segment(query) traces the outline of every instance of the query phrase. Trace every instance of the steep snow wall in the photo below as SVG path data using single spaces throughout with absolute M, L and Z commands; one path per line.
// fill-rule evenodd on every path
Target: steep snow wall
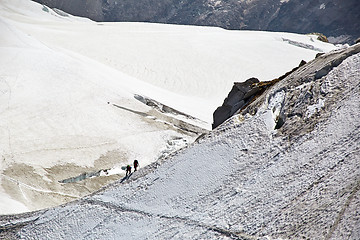
M 0 218 L 1 236 L 10 238 L 15 237 L 22 239 L 94 239 L 98 238 L 153 239 L 360 239 L 360 133 L 360 71 L 360 43 L 349 48 L 326 54 L 304 65 L 284 79 L 265 91 L 264 95 L 249 105 L 246 114 L 233 117 L 191 146 L 160 162 L 155 163 L 133 174 L 130 178 L 119 181 L 90 196 L 69 204 L 35 213 L 15 216 L 4 216 Z M 274 129 L 280 115 L 284 124 L 278 129 Z

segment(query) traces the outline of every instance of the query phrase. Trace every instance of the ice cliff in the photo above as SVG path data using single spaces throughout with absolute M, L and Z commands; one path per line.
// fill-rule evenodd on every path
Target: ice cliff
M 236 239 L 360 239 L 360 233 L 360 90 L 360 43 L 348 48 L 324 54 L 302 66 L 267 89 L 241 111 L 190 146 L 163 160 L 150 165 L 133 174 L 129 179 L 120 180 L 83 199 L 57 207 L 26 214 L 0 217 L 0 237 L 26 239 Z

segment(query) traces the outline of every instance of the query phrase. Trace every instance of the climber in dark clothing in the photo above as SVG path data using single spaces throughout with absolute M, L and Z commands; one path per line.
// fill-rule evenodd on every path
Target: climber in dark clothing
M 135 168 L 134 172 L 138 170 L 137 169 L 139 166 L 138 160 L 134 160 L 134 170 Z
M 127 165 L 126 170 L 126 176 L 128 176 L 128 174 L 131 174 L 131 166 L 129 165 Z

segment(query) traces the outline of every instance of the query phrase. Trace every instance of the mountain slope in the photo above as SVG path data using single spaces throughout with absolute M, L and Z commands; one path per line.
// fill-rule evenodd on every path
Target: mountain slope
M 99 23 L 67 14 L 27 0 L 2 0 L 0 4 L 0 65 L 0 120 L 0 184 L 0 214 L 37 210 L 56 205 L 82 197 L 123 176 L 125 172 L 120 168 L 138 159 L 143 167 L 194 141 L 198 135 L 207 132 L 210 127 L 212 112 L 220 103 L 235 81 L 242 81 L 255 75 L 261 79 L 267 80 L 278 76 L 297 65 L 300 61 L 313 59 L 318 52 L 324 52 L 334 49 L 333 45 L 317 41 L 316 36 L 278 33 L 227 31 L 215 28 L 136 23 Z M 76 181 L 68 184 L 63 182 Z
M 218 0 L 209 0 L 195 1 L 185 0 L 181 1 L 167 0 L 159 0 L 155 1 L 147 0 L 136 1 L 126 0 L 102 0 L 84 1 L 76 0 L 72 1 L 50 0 L 34 0 L 51 7 L 58 8 L 75 15 L 88 17 L 97 21 L 118 21 L 167 23 L 193 25 L 214 26 L 230 29 L 270 30 L 275 31 L 305 33 L 320 32 L 331 38 L 335 42 L 342 42 L 346 41 L 352 43 L 355 39 L 359 37 L 360 7 L 357 0 L 346 0 L 342 1 L 330 0 L 285 0 L 255 0 L 247 1 L 243 0 L 239 1 L 231 0 L 226 1 Z
M 127 180 L 119 181 L 90 196 L 66 205 L 22 216 L 9 216 L 0 218 L 4 237 L 16 236 L 23 239 L 99 238 L 115 238 L 120 236 L 126 239 L 302 239 L 358 239 L 360 231 L 358 213 L 360 205 L 359 131 L 360 97 L 359 87 L 360 43 L 347 49 L 335 51 L 317 58 L 297 70 L 270 88 L 246 109 L 253 114 L 236 115 L 200 140 L 167 159 L 148 166 L 135 173 Z M 285 123 L 278 130 L 273 129 L 280 115 Z
M 290 32 L 306 33 L 311 32 L 318 32 L 323 33 L 328 36 L 330 41 L 335 42 L 347 42 L 351 43 L 360 36 L 360 4 L 356 1 L 350 0 L 340 1 L 342 2 L 332 0 L 322 1 L 315 0 L 311 1 L 291 0 L 281 6 L 276 17 L 269 22 L 267 30 L 277 31 L 285 29 Z

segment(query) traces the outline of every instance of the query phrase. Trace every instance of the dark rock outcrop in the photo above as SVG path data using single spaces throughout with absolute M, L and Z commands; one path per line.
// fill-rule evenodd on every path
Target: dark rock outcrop
M 265 81 L 261 82 L 256 78 L 251 78 L 245 81 L 240 83 L 236 82 L 227 97 L 224 101 L 223 105 L 217 108 L 213 114 L 213 121 L 212 128 L 214 129 L 229 118 L 234 115 L 238 113 L 243 109 L 250 103 L 258 96 L 262 94 L 267 88 L 282 80 L 289 75 L 295 71 L 300 67 L 307 63 L 303 60 L 299 63 L 299 66 L 294 68 L 280 77 L 270 81 Z
M 224 101 L 223 105 L 217 108 L 213 114 L 213 121 L 212 128 L 214 129 L 222 123 L 227 119 L 232 116 L 240 109 L 250 102 L 254 97 L 261 89 L 253 84 L 255 83 L 259 83 L 259 80 L 256 78 L 251 78 L 243 82 L 236 82 L 227 97 Z

